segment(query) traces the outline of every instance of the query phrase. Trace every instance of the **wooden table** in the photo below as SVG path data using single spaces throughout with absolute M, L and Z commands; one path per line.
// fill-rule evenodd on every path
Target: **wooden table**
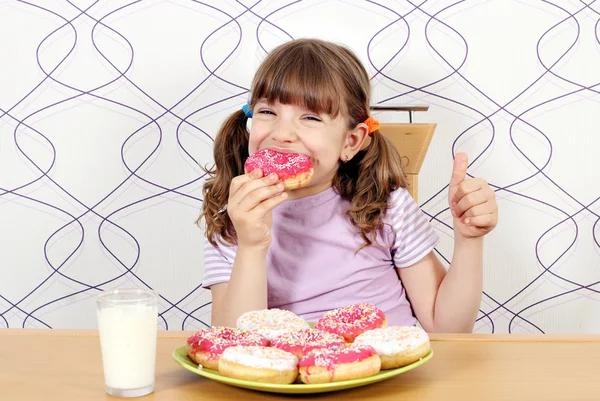
M 188 332 L 161 332 L 158 341 L 156 389 L 154 393 L 139 399 L 176 401 L 197 400 L 268 400 L 285 399 L 402 400 L 596 400 L 600 399 L 600 336 L 442 335 L 432 335 L 432 345 L 435 355 L 429 362 L 409 372 L 379 383 L 346 391 L 302 396 L 283 396 L 237 388 L 211 381 L 187 371 L 174 362 L 171 356 L 174 349 L 185 343 Z M 78 331 L 5 329 L 0 331 L 0 400 L 12 401 L 101 400 L 117 399 L 105 394 L 98 334 L 94 331 Z

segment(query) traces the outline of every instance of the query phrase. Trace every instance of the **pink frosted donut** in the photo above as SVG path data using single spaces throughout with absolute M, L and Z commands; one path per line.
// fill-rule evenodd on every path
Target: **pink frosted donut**
M 278 337 L 271 342 L 271 346 L 291 353 L 301 358 L 313 350 L 318 349 L 328 349 L 334 347 L 341 347 L 346 345 L 346 341 L 340 336 L 330 333 L 310 328 L 298 331 L 286 333 Z
M 212 327 L 199 330 L 187 339 L 187 355 L 197 364 L 210 369 L 218 369 L 218 362 L 220 357 L 224 350 L 232 346 L 265 346 L 269 343 L 265 338 L 258 334 L 244 330 L 225 327 Z
M 366 331 L 382 327 L 387 327 L 387 322 L 385 314 L 376 305 L 367 303 L 366 302 L 335 309 L 328 312 L 319 319 L 315 326 L 316 329 L 343 336 L 347 342 L 353 342 L 356 337 Z
M 357 379 L 372 376 L 378 373 L 381 367 L 381 361 L 379 356 L 373 347 L 367 345 L 350 347 L 344 346 L 338 349 L 323 349 L 315 350 L 302 358 L 299 362 L 299 371 L 301 381 L 306 384 L 312 384 L 334 382 Z
M 245 172 L 249 173 L 256 169 L 262 170 L 264 176 L 275 173 L 283 183 L 286 190 L 298 189 L 307 185 L 311 182 L 314 170 L 311 159 L 307 155 L 296 153 L 282 153 L 269 149 L 262 149 L 247 157 L 245 164 Z

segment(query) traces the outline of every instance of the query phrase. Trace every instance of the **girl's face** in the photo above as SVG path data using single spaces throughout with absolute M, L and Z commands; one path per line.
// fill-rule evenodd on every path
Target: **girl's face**
M 289 192 L 289 199 L 295 199 L 319 193 L 332 186 L 332 182 L 340 161 L 355 154 L 348 146 L 352 131 L 348 129 L 347 124 L 340 112 L 335 119 L 327 114 L 321 114 L 313 112 L 300 106 L 284 104 L 277 102 L 270 104 L 261 99 L 254 107 L 249 140 L 249 154 L 265 148 L 279 151 L 301 153 L 310 157 L 314 166 L 314 174 L 310 186 Z

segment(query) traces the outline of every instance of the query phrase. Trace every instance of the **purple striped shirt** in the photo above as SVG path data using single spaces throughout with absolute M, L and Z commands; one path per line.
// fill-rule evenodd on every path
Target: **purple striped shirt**
M 377 305 L 385 312 L 390 325 L 414 325 L 416 321 L 396 269 L 411 266 L 433 250 L 439 239 L 431 224 L 405 189 L 398 189 L 391 194 L 387 212 L 383 219 L 384 225 L 377 233 L 377 240 L 381 246 L 375 244 L 356 252 L 364 243 L 357 230 L 351 223 L 346 213 L 350 205 L 342 198 L 333 187 L 316 195 L 283 203 L 273 211 L 272 242 L 267 255 L 268 307 L 291 310 L 309 321 L 315 321 L 324 313 L 335 308 L 361 302 L 369 302 Z M 204 273 L 203 288 L 210 288 L 213 284 L 229 282 L 236 253 L 236 246 L 221 245 L 217 249 L 205 240 L 204 255 Z

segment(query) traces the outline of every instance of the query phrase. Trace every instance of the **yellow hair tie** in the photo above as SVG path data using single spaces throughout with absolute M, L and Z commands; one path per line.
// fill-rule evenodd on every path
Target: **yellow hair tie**
M 370 135 L 372 135 L 372 133 L 380 129 L 380 125 L 378 120 L 375 119 L 371 116 L 369 116 L 364 122 L 368 127 L 369 136 Z

